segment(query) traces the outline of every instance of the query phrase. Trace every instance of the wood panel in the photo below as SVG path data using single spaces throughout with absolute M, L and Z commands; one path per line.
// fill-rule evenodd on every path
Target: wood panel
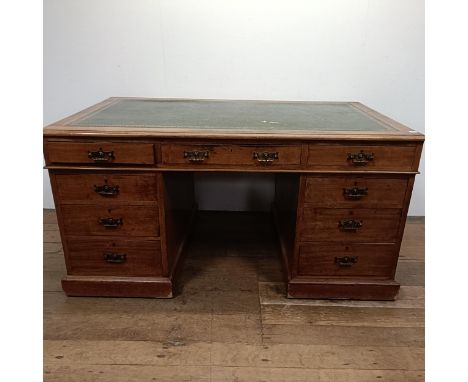
M 157 202 L 157 189 L 156 174 L 146 174 L 136 175 L 113 173 L 79 173 L 77 174 L 57 174 L 56 177 L 58 198 L 61 204 L 73 204 L 84 203 L 89 204 L 124 203 L 137 204 L 141 202 Z
M 164 274 L 171 277 L 175 276 L 177 269 L 181 264 L 181 257 L 189 234 L 193 224 L 197 207 L 195 200 L 195 196 L 193 174 L 184 172 L 182 173 L 169 173 L 159 176 L 158 186 L 162 201 L 163 208 L 160 209 L 160 221 L 164 222 L 164 230 L 162 238 L 163 249 L 165 253 L 164 266 Z
M 159 223 L 158 208 L 155 206 L 130 206 L 110 205 L 106 206 L 100 205 L 63 205 L 61 208 L 64 218 L 63 226 L 66 235 L 75 235 L 79 236 L 86 235 L 96 235 L 113 236 L 118 235 L 155 237 L 159 237 Z M 122 223 L 114 227 L 107 227 L 100 223 L 100 219 L 109 219 L 120 219 Z
M 170 279 L 162 277 L 115 277 L 93 276 L 79 276 L 67 275 L 62 280 L 62 287 L 67 296 L 89 296 L 112 297 L 127 297 L 170 298 L 173 296 L 172 291 L 172 284 Z
M 295 247 L 296 229 L 299 201 L 300 177 L 294 174 L 277 174 L 275 178 L 275 201 L 273 207 L 273 212 L 274 220 L 278 235 L 283 257 L 283 262 L 285 270 L 286 278 L 290 278 L 291 274 L 291 267 L 293 263 L 293 259 Z
M 69 261 L 70 275 L 111 276 L 162 276 L 160 241 L 127 240 L 119 237 L 105 239 L 87 238 L 72 238 L 68 240 Z M 112 255 L 117 255 L 121 257 L 120 259 L 113 259 Z
M 154 144 L 148 143 L 139 143 L 115 142 L 103 140 L 102 141 L 70 142 L 53 141 L 47 140 L 45 144 L 46 159 L 47 163 L 60 163 L 69 164 L 73 163 L 102 165 L 123 164 L 129 164 L 150 165 L 155 163 L 154 148 Z M 105 156 L 106 160 L 95 161 L 89 155 L 90 152 L 102 151 L 107 153 L 112 151 L 113 157 Z
M 378 176 L 374 177 L 364 176 L 307 176 L 304 202 L 318 207 L 337 208 L 402 208 L 404 204 L 408 180 L 403 177 L 386 177 Z
M 161 144 L 162 165 L 183 165 L 196 166 L 200 167 L 213 165 L 244 166 L 256 166 L 260 168 L 300 166 L 301 160 L 301 146 L 272 146 L 266 145 L 262 146 L 256 145 L 233 145 L 228 143 L 223 145 L 197 144 Z M 206 157 L 199 161 L 191 161 L 186 153 L 195 151 L 205 153 Z M 253 153 L 266 153 L 277 153 L 277 158 L 272 158 L 266 161 L 260 157 L 256 159 Z
M 383 280 L 367 278 L 340 278 L 336 277 L 332 278 L 325 278 L 304 277 L 297 277 L 289 281 L 288 286 L 288 297 L 293 298 L 320 299 L 342 299 L 365 300 L 394 300 L 398 294 L 400 286 L 398 283 L 392 280 Z
M 397 263 L 397 247 L 393 244 L 352 244 L 326 243 L 315 243 L 311 244 L 304 244 L 300 246 L 298 270 L 299 275 L 318 276 L 347 277 L 372 277 L 391 278 Z M 352 258 L 355 262 L 346 263 L 340 264 L 340 259 L 345 259 Z
M 363 143 L 361 144 L 352 144 L 345 142 L 341 144 L 309 144 L 309 149 L 307 163 L 309 169 L 323 170 L 354 171 L 417 171 L 418 160 L 417 155 L 418 145 L 374 144 Z M 357 160 L 348 159 L 349 155 L 359 155 L 360 153 L 371 154 L 374 159 L 361 163 Z
M 401 209 L 340 209 L 310 208 L 308 207 L 303 210 L 300 233 L 300 237 L 302 241 L 345 242 L 372 242 L 376 243 L 381 242 L 395 242 L 398 238 L 399 224 L 401 217 Z M 355 230 L 351 230 L 347 231 L 339 227 L 340 221 L 351 220 L 362 223 L 362 227 Z

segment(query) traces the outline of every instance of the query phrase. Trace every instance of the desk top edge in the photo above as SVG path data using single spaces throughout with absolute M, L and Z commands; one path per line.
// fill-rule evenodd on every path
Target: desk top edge
M 358 102 L 291 101 L 265 100 L 228 100 L 167 98 L 116 97 L 112 97 L 107 99 L 45 127 L 43 133 L 45 137 L 78 137 L 87 138 L 91 137 L 142 138 L 176 138 L 229 139 L 245 139 L 264 140 L 268 139 L 307 140 L 371 140 L 412 141 L 424 141 L 424 135 Z M 338 105 L 350 106 L 366 115 L 370 119 L 390 129 L 384 131 L 344 130 L 337 131 L 328 130 L 312 130 L 292 129 L 284 130 L 278 129 L 273 131 L 251 128 L 218 128 L 201 129 L 196 127 L 142 126 L 87 126 L 73 125 L 73 123 L 95 114 L 121 101 L 167 101 L 197 103 L 231 103 L 235 102 L 246 103 L 250 102 L 267 105 L 283 105 L 287 104 L 300 105 Z

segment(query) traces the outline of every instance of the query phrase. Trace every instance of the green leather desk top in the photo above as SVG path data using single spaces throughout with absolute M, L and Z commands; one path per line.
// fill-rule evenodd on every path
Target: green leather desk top
M 206 100 L 128 98 L 109 98 L 109 99 L 46 127 L 43 135 L 50 136 L 107 136 L 221 138 L 252 138 L 295 139 L 359 139 L 424 140 L 423 135 L 357 102 L 308 102 L 272 101 Z
M 146 127 L 156 128 L 160 127 L 210 129 L 222 129 L 287 130 L 346 131 L 388 131 L 392 128 L 367 115 L 360 110 L 348 103 L 314 103 L 292 102 L 238 101 L 206 101 L 184 100 L 121 99 L 115 103 L 71 123 L 72 126 Z

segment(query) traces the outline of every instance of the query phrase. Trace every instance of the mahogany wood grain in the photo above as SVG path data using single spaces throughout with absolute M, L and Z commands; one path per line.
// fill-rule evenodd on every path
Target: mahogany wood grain
M 162 254 L 161 258 L 162 274 L 165 277 L 169 277 L 170 261 L 168 254 L 168 239 L 171 234 L 171 227 L 169 227 L 166 218 L 166 211 L 167 205 L 166 196 L 164 190 L 164 179 L 162 173 L 157 173 L 157 191 L 159 198 L 158 219 L 160 223 L 160 227 L 161 249 Z
M 116 204 L 125 203 L 129 204 L 156 203 L 158 199 L 156 179 L 156 174 L 129 174 L 111 173 L 90 173 L 68 174 L 60 174 L 56 175 L 57 189 L 60 203 L 65 204 L 109 204 L 107 203 Z M 107 186 L 117 188 L 117 192 L 106 194 L 97 192 L 96 187 Z
M 131 240 L 118 237 L 111 237 L 107 239 L 84 237 L 73 237 L 68 240 L 70 275 L 95 276 L 161 276 L 161 257 L 160 240 L 149 241 L 145 240 Z M 106 261 L 106 255 L 114 255 L 121 255 L 125 257 L 123 263 Z
M 65 222 L 68 216 L 64 215 L 62 211 L 62 206 L 60 202 L 58 188 L 56 178 L 56 173 L 53 171 L 49 171 L 49 176 L 50 178 L 53 197 L 56 208 L 57 219 L 60 235 L 61 240 L 63 248 L 65 264 L 68 272 L 70 271 L 68 251 L 65 229 Z
M 281 146 L 259 145 L 245 146 L 247 145 L 215 145 L 205 144 L 201 145 L 183 144 L 161 144 L 162 161 L 162 165 L 187 165 L 200 167 L 204 167 L 212 165 L 222 165 L 253 166 L 261 168 L 272 168 L 294 166 L 299 166 L 301 162 L 301 146 Z M 191 162 L 183 153 L 191 151 L 204 151 L 208 152 L 208 157 L 200 162 Z M 270 162 L 262 162 L 254 158 L 254 152 L 261 153 L 265 152 L 274 153 L 278 153 L 278 158 Z
M 259 173 L 257 172 L 282 173 L 311 174 L 323 174 L 338 175 L 349 174 L 349 171 L 339 170 L 319 170 L 309 169 L 304 165 L 293 167 L 250 166 L 233 165 L 231 166 L 220 165 L 202 166 L 197 166 L 190 164 L 185 165 L 170 165 L 166 166 L 160 165 L 156 167 L 142 167 L 135 166 L 131 167 L 125 166 L 102 167 L 96 166 L 68 165 L 47 165 L 43 168 L 53 171 L 78 171 L 82 170 L 91 171 L 120 172 L 124 171 L 136 173 L 139 172 L 188 172 L 232 172 Z M 353 171 L 352 174 L 373 175 L 383 174 L 392 175 L 417 175 L 418 171 Z
M 275 178 L 275 200 L 272 207 L 274 221 L 279 239 L 280 246 L 283 259 L 286 280 L 290 278 L 291 268 L 293 262 L 296 234 L 296 228 L 299 202 L 300 176 L 293 174 L 277 174 Z
M 304 207 L 300 230 L 300 237 L 302 241 L 347 242 L 357 242 L 390 243 L 396 242 L 398 238 L 399 226 L 401 215 L 401 209 L 338 209 L 316 208 Z M 354 231 L 347 231 L 339 228 L 339 221 L 350 219 L 362 222 L 362 227 Z
M 287 293 L 289 298 L 304 298 L 327 299 L 344 299 L 367 300 L 394 300 L 399 292 L 400 286 L 398 283 L 392 280 L 382 280 L 336 279 L 316 279 L 310 278 L 303 280 L 297 278 L 292 280 L 288 284 L 288 289 Z
M 114 142 L 106 140 L 99 141 L 67 142 L 46 140 L 45 144 L 46 158 L 47 163 L 59 163 L 70 164 L 75 163 L 88 164 L 93 164 L 101 166 L 107 166 L 117 164 L 129 164 L 150 165 L 155 163 L 154 149 L 154 145 L 149 143 L 140 143 Z M 100 150 L 107 152 L 113 151 L 113 158 L 110 158 L 106 161 L 96 161 L 89 157 L 89 152 L 95 152 Z
M 79 276 L 67 275 L 62 280 L 62 288 L 68 296 L 92 296 L 115 297 L 136 297 L 159 298 L 172 298 L 172 283 L 170 279 L 162 277 L 123 277 Z
M 150 110 L 148 124 L 138 125 L 141 115 L 109 115 L 122 98 L 113 98 L 44 128 L 44 154 L 50 175 L 68 274 L 62 286 L 69 295 L 170 297 L 172 293 L 174 273 L 181 263 L 182 253 L 196 206 L 192 174 L 198 171 L 221 172 L 268 172 L 276 174 L 276 190 L 274 213 L 288 280 L 288 295 L 292 297 L 376 299 L 393 299 L 399 287 L 393 279 L 415 176 L 418 170 L 424 136 L 358 103 L 329 103 L 332 110 L 345 109 L 362 122 L 363 126 L 330 123 L 341 118 L 330 111 L 330 122 L 312 117 L 316 124 L 294 124 L 297 114 L 292 113 L 290 122 L 267 127 L 258 124 L 258 117 L 240 119 L 239 129 L 221 125 L 206 114 L 207 121 L 191 121 L 189 116 L 181 126 L 161 123 L 161 116 Z M 110 246 L 127 251 L 127 263 L 101 266 L 101 252 Z M 333 259 L 341 253 L 356 253 L 359 262 L 346 269 L 337 269 Z M 367 192 L 359 198 L 344 197 L 344 188 L 363 188 Z M 114 196 L 96 193 L 95 186 L 120 186 Z M 344 231 L 338 222 L 352 220 L 363 224 L 355 231 Z M 122 219 L 123 225 L 107 228 L 98 222 L 102 218 Z M 93 114 L 103 111 L 115 125 L 92 126 L 92 123 L 107 124 Z M 190 151 L 207 151 L 208 155 L 199 161 L 189 161 Z M 348 154 L 370 154 L 367 160 L 354 160 Z M 301 103 L 290 106 L 297 110 L 318 107 Z M 91 159 L 88 152 L 100 152 L 96 161 Z M 256 159 L 254 153 L 272 153 Z M 190 105 L 197 107 L 205 101 L 193 101 Z M 331 131 L 336 127 L 347 125 L 343 131 Z M 179 121 L 177 114 L 167 120 Z M 80 123 L 81 118 L 88 118 L 88 123 Z
M 121 205 L 62 205 L 61 209 L 64 216 L 64 230 L 66 235 L 80 236 L 84 235 L 121 236 L 148 237 L 159 238 L 159 225 L 158 210 L 157 206 Z M 122 219 L 122 224 L 115 227 L 106 227 L 100 223 L 100 219 L 108 219 L 106 218 Z
M 300 275 L 314 276 L 347 277 L 378 277 L 390 279 L 396 266 L 398 256 L 397 249 L 395 244 L 367 244 L 349 243 L 345 244 L 337 243 L 309 243 L 311 244 L 301 244 L 300 249 L 298 269 Z M 349 266 L 340 266 L 335 259 L 344 257 L 354 257 L 357 262 Z
M 404 207 L 402 210 L 398 231 L 397 238 L 398 252 L 400 252 L 401 245 L 408 213 L 413 188 L 415 179 L 415 177 L 413 176 L 409 178 L 409 179 L 405 197 Z M 396 266 L 393 273 L 394 278 L 396 271 Z
M 92 137 L 96 139 L 116 139 L 120 138 L 149 139 L 165 139 L 169 137 L 181 139 L 187 139 L 188 141 L 204 139 L 209 140 L 222 140 L 231 139 L 248 141 L 261 139 L 276 142 L 279 144 L 300 140 L 306 142 L 321 142 L 325 140 L 332 142 L 340 142 L 344 140 L 351 142 L 355 141 L 360 142 L 378 143 L 382 141 L 398 143 L 404 143 L 409 142 L 420 143 L 424 141 L 424 135 L 414 132 L 418 134 L 410 134 L 399 131 L 381 133 L 383 132 L 366 132 L 358 131 L 351 133 L 339 131 L 319 132 L 312 133 L 301 130 L 278 130 L 273 133 L 267 132 L 254 133 L 250 130 L 240 129 L 227 130 L 223 129 L 216 130 L 200 129 L 181 130 L 180 128 L 164 128 L 156 129 L 149 127 L 134 128 L 128 129 L 120 127 L 82 127 L 79 129 L 72 129 L 67 126 L 51 125 L 44 128 L 44 136 L 49 138 Z
M 405 177 L 373 176 L 354 175 L 349 176 L 306 176 L 305 197 L 304 202 L 312 206 L 332 208 L 403 208 L 409 179 Z M 365 195 L 359 198 L 347 196 L 344 189 L 357 188 L 365 191 Z
M 158 184 L 159 193 L 161 201 L 160 215 L 161 227 L 163 227 L 162 235 L 162 245 L 165 256 L 163 256 L 164 274 L 173 279 L 177 268 L 181 266 L 181 256 L 187 240 L 193 221 L 193 217 L 196 209 L 196 205 L 194 195 L 194 186 L 193 173 L 185 173 L 164 174 L 160 174 Z
M 309 144 L 309 150 L 307 163 L 307 167 L 311 169 L 322 170 L 364 171 L 372 170 L 383 171 L 417 171 L 416 154 L 419 146 L 415 144 L 398 145 L 396 144 L 370 144 L 366 143 L 358 144 L 352 144 L 344 142 L 341 144 L 331 144 L 327 143 L 321 144 L 317 143 L 313 144 Z M 366 154 L 373 154 L 374 158 L 363 165 L 357 165 L 347 158 L 349 154 L 358 154 L 362 151 Z

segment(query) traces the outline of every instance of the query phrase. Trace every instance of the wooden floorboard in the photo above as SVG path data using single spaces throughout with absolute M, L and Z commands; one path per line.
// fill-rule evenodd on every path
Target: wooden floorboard
M 395 279 L 403 285 L 397 301 L 342 301 L 287 299 L 275 236 L 268 216 L 257 214 L 204 214 L 199 219 L 199 225 L 188 247 L 187 258 L 179 278 L 179 291 L 174 299 L 67 298 L 61 290 L 60 279 L 66 273 L 55 211 L 44 209 L 44 381 L 115 382 L 126 381 L 232 381 L 243 382 L 318 381 L 323 382 L 424 381 L 424 218 L 410 218 L 407 224 Z

